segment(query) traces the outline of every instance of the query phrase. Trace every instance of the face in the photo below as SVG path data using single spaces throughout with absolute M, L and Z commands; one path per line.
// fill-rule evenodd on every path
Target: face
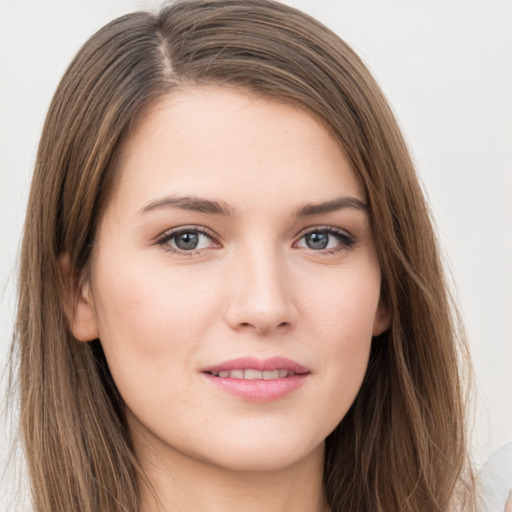
M 366 370 L 372 337 L 387 328 L 387 314 L 379 302 L 381 277 L 363 190 L 339 144 L 315 117 L 294 107 L 221 88 L 199 87 L 165 97 L 141 119 L 126 142 L 120 161 L 119 178 L 98 229 L 92 257 L 90 280 L 82 290 L 73 330 L 79 340 L 100 339 L 115 382 L 126 404 L 126 413 L 135 446 L 235 470 L 270 470 L 294 464 L 314 453 L 321 453 L 324 439 L 342 419 L 356 397 Z

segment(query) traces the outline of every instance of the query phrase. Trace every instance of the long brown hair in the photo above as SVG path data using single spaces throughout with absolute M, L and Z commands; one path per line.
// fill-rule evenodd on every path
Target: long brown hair
M 430 216 L 406 146 L 393 115 L 376 82 L 355 53 L 331 31 L 302 12 L 269 0 L 194 0 L 174 3 L 155 14 L 140 12 L 118 18 L 99 31 L 84 45 L 64 75 L 49 109 L 40 144 L 27 213 L 22 250 L 16 339 L 19 355 L 21 426 L 36 512 L 81 511 L 140 511 L 137 483 L 143 476 L 131 449 L 124 418 L 122 400 L 111 377 L 99 340 L 79 344 L 71 335 L 63 307 L 61 262 L 64 254 L 78 280 L 85 276 L 98 220 L 114 182 L 117 158 L 131 124 L 158 98 L 176 88 L 208 84 L 241 87 L 255 94 L 302 106 L 321 119 L 342 144 L 366 191 L 382 273 L 382 296 L 392 315 L 391 328 L 373 341 L 367 375 L 352 408 L 327 440 L 323 490 L 332 511 L 452 511 L 455 491 L 465 468 L 466 446 L 460 366 L 465 354 L 456 316 L 449 297 Z

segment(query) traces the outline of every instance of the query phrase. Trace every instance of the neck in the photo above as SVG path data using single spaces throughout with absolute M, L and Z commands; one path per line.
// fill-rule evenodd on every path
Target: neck
M 265 510 L 267 512 L 287 512 L 291 510 L 300 510 L 306 512 L 322 512 L 326 510 L 324 502 L 322 481 L 323 463 L 323 446 L 319 446 L 304 458 L 284 468 L 274 469 L 270 471 L 239 471 L 219 467 L 209 462 L 193 459 L 168 447 L 157 452 L 147 450 L 137 455 L 148 480 L 145 484 L 141 484 L 142 512 L 165 512 L 175 510 L 186 512 L 221 512 L 241 511 L 248 512 Z

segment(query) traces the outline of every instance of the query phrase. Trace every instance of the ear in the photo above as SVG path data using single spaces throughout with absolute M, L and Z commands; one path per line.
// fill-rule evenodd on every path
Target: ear
M 62 277 L 62 283 L 61 298 L 70 329 L 73 335 L 78 341 L 85 342 L 96 340 L 99 336 L 98 324 L 92 295 L 89 281 L 83 280 L 76 270 L 71 267 L 70 259 L 67 254 L 59 259 L 60 268 Z
M 388 329 L 389 329 L 391 321 L 391 315 L 388 307 L 385 303 L 381 297 L 375 314 L 372 333 L 374 337 L 380 335 Z

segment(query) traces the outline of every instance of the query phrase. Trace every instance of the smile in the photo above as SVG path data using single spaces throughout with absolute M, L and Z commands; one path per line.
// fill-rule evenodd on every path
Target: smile
M 234 379 L 257 380 L 272 380 L 290 377 L 291 376 L 296 375 L 295 372 L 285 369 L 281 369 L 262 371 L 255 369 L 235 369 L 231 370 L 222 370 L 216 373 L 210 373 L 217 377 Z
M 202 372 L 208 382 L 224 393 L 235 396 L 245 401 L 254 402 L 268 402 L 281 399 L 299 389 L 308 381 L 311 374 L 309 370 L 295 361 L 282 357 L 276 357 L 265 359 L 260 359 L 252 357 L 245 357 L 227 361 L 211 367 L 205 368 Z

